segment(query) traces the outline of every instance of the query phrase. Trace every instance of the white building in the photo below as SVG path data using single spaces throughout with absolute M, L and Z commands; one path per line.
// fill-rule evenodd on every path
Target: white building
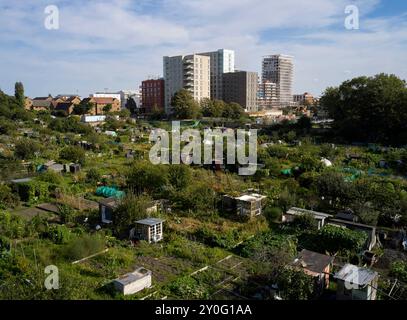
M 219 49 L 219 50 L 211 52 L 199 53 L 199 55 L 204 55 L 210 57 L 210 75 L 211 85 L 210 93 L 211 99 L 216 99 L 223 100 L 223 73 L 230 73 L 235 71 L 235 52 L 232 50 L 223 49 Z
M 204 98 L 210 98 L 210 57 L 196 54 L 190 54 L 192 55 L 183 56 L 163 57 L 163 71 L 165 83 L 165 109 L 166 113 L 172 113 L 171 100 L 174 94 L 183 88 L 189 91 L 197 102 L 201 101 Z
M 293 104 L 293 57 L 287 55 L 277 54 L 263 57 L 262 66 L 262 82 L 270 81 L 276 84 L 276 90 L 277 100 L 280 107 L 284 107 L 289 106 Z
M 128 99 L 131 98 L 136 102 L 138 108 L 139 107 L 141 106 L 141 94 L 140 90 L 122 90 L 118 92 L 120 94 L 121 102 L 121 107 L 122 109 L 126 108 L 126 104 Z

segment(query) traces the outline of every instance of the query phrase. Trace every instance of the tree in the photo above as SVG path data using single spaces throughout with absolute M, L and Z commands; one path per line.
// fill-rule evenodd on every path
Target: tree
M 334 120 L 334 128 L 337 134 L 349 141 L 361 141 L 402 144 L 407 140 L 407 90 L 405 81 L 398 78 L 394 75 L 380 74 L 373 77 L 359 77 L 344 82 L 338 87 L 332 88 L 327 88 L 320 100 L 321 107 L 327 110 L 329 114 Z
M 159 108 L 157 104 L 154 104 L 151 110 L 149 117 L 152 120 L 160 120 L 164 118 L 166 114 L 165 115 L 165 111 L 161 108 Z
M 226 104 L 224 101 L 220 100 L 211 100 L 208 98 L 206 98 L 201 101 L 201 107 L 203 115 L 207 117 L 213 117 L 217 118 L 218 117 L 222 117 Z
M 317 229 L 317 225 L 313 216 L 314 215 L 308 214 L 303 214 L 301 215 L 295 216 L 293 221 L 290 224 L 292 227 L 301 231 L 308 230 L 315 230 Z
M 244 111 L 243 107 L 241 106 L 237 103 L 232 102 L 232 103 L 227 104 L 224 106 L 223 117 L 231 119 L 238 119 L 242 117 L 245 114 Z
M 129 110 L 131 114 L 136 114 L 138 109 L 138 107 L 136 101 L 131 97 L 129 97 L 126 102 L 125 107 Z
M 38 143 L 29 139 L 23 139 L 16 143 L 15 148 L 15 155 L 17 158 L 26 160 L 28 159 L 32 159 L 39 153 L 41 149 L 41 145 Z
M 112 104 L 107 104 L 102 108 L 104 109 L 102 109 L 104 113 L 109 113 L 112 109 Z
M 96 168 L 90 168 L 86 175 L 86 182 L 91 183 L 95 183 L 99 182 L 101 178 L 101 174 L 99 172 Z
M 127 176 L 127 184 L 129 188 L 135 190 L 139 194 L 144 192 L 148 192 L 155 193 L 160 191 L 167 183 L 167 175 L 166 168 L 161 165 L 154 165 L 146 161 L 139 161 L 134 164 L 130 170 Z
M 136 221 L 141 219 L 146 218 L 152 214 L 147 214 L 147 209 L 152 200 L 149 196 L 145 195 L 137 195 L 131 192 L 129 192 L 120 202 L 118 206 L 115 210 L 113 216 L 113 222 L 115 233 L 120 236 L 126 237 L 131 228 L 133 227 Z
M 284 299 L 289 300 L 308 300 L 312 298 L 314 286 L 313 278 L 302 271 L 287 267 L 282 269 L 277 278 L 278 287 L 281 292 Z
M 189 91 L 185 89 L 181 89 L 174 95 L 171 101 L 171 105 L 174 109 L 174 115 L 179 119 L 193 119 L 199 117 L 200 111 L 199 104 L 195 101 L 193 97 Z
M 61 150 L 59 155 L 60 159 L 82 164 L 82 166 L 85 162 L 86 157 L 85 156 L 85 151 L 81 148 L 77 146 L 67 146 Z
M 89 102 L 84 102 L 74 106 L 73 112 L 78 115 L 82 115 L 87 114 L 96 106 L 93 103 Z
M 185 165 L 171 165 L 168 170 L 168 177 L 169 183 L 177 189 L 182 189 L 186 187 L 191 181 L 191 171 L 189 167 Z
M 341 173 L 330 171 L 326 171 L 316 178 L 316 187 L 318 194 L 321 198 L 333 208 L 338 208 L 343 207 L 348 204 L 352 196 L 353 192 L 353 188 L 352 184 L 345 182 L 344 178 Z
M 24 108 L 25 104 L 25 100 L 24 87 L 22 83 L 20 82 L 16 82 L 15 85 L 15 97 L 19 106 L 19 107 Z

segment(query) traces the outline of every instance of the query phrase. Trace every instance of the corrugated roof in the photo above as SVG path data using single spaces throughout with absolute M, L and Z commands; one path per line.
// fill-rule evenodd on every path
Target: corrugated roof
M 322 218 L 332 217 L 332 215 L 324 213 L 311 210 L 304 209 L 295 207 L 291 207 L 287 212 L 289 214 L 295 215 L 310 214 L 314 216 L 315 217 L 324 217 Z
M 367 268 L 363 268 L 350 264 L 346 264 L 340 271 L 336 273 L 334 277 L 337 279 L 347 282 L 351 284 L 355 284 L 360 286 L 364 286 L 370 284 L 374 278 L 378 277 L 378 273 L 372 270 Z
M 143 219 L 135 222 L 138 224 L 149 225 L 151 225 L 149 226 L 154 225 L 164 222 L 165 220 L 157 218 L 145 218 L 147 219 Z

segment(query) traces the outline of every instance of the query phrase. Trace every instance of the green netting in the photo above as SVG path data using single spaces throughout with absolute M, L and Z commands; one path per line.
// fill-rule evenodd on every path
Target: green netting
M 115 187 L 111 187 L 103 186 L 102 187 L 98 187 L 96 190 L 96 194 L 99 196 L 103 196 L 103 197 L 107 198 L 111 197 L 120 198 L 124 197 L 124 192 L 119 190 Z
M 292 169 L 284 169 L 280 171 L 282 172 L 281 173 L 284 175 L 291 175 L 292 173 Z

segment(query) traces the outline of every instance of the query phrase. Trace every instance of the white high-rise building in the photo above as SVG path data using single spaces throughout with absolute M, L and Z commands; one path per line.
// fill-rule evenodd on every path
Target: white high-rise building
M 232 50 L 220 49 L 212 52 L 198 53 L 201 55 L 209 56 L 210 58 L 211 89 L 210 92 L 211 99 L 216 99 L 223 100 L 223 73 L 230 73 L 235 71 L 235 52 Z
M 293 93 L 292 89 L 293 85 L 293 57 L 287 55 L 277 54 L 263 57 L 262 66 L 262 83 L 269 81 L 276 84 L 276 90 L 277 100 L 280 107 L 285 107 L 293 104 Z
M 163 68 L 165 91 L 165 110 L 167 114 L 172 113 L 171 104 L 171 99 L 176 92 L 183 88 L 189 91 L 197 102 L 199 102 L 204 98 L 210 98 L 210 57 L 196 54 L 192 54 L 185 56 L 175 56 L 171 57 L 165 56 L 163 59 Z

